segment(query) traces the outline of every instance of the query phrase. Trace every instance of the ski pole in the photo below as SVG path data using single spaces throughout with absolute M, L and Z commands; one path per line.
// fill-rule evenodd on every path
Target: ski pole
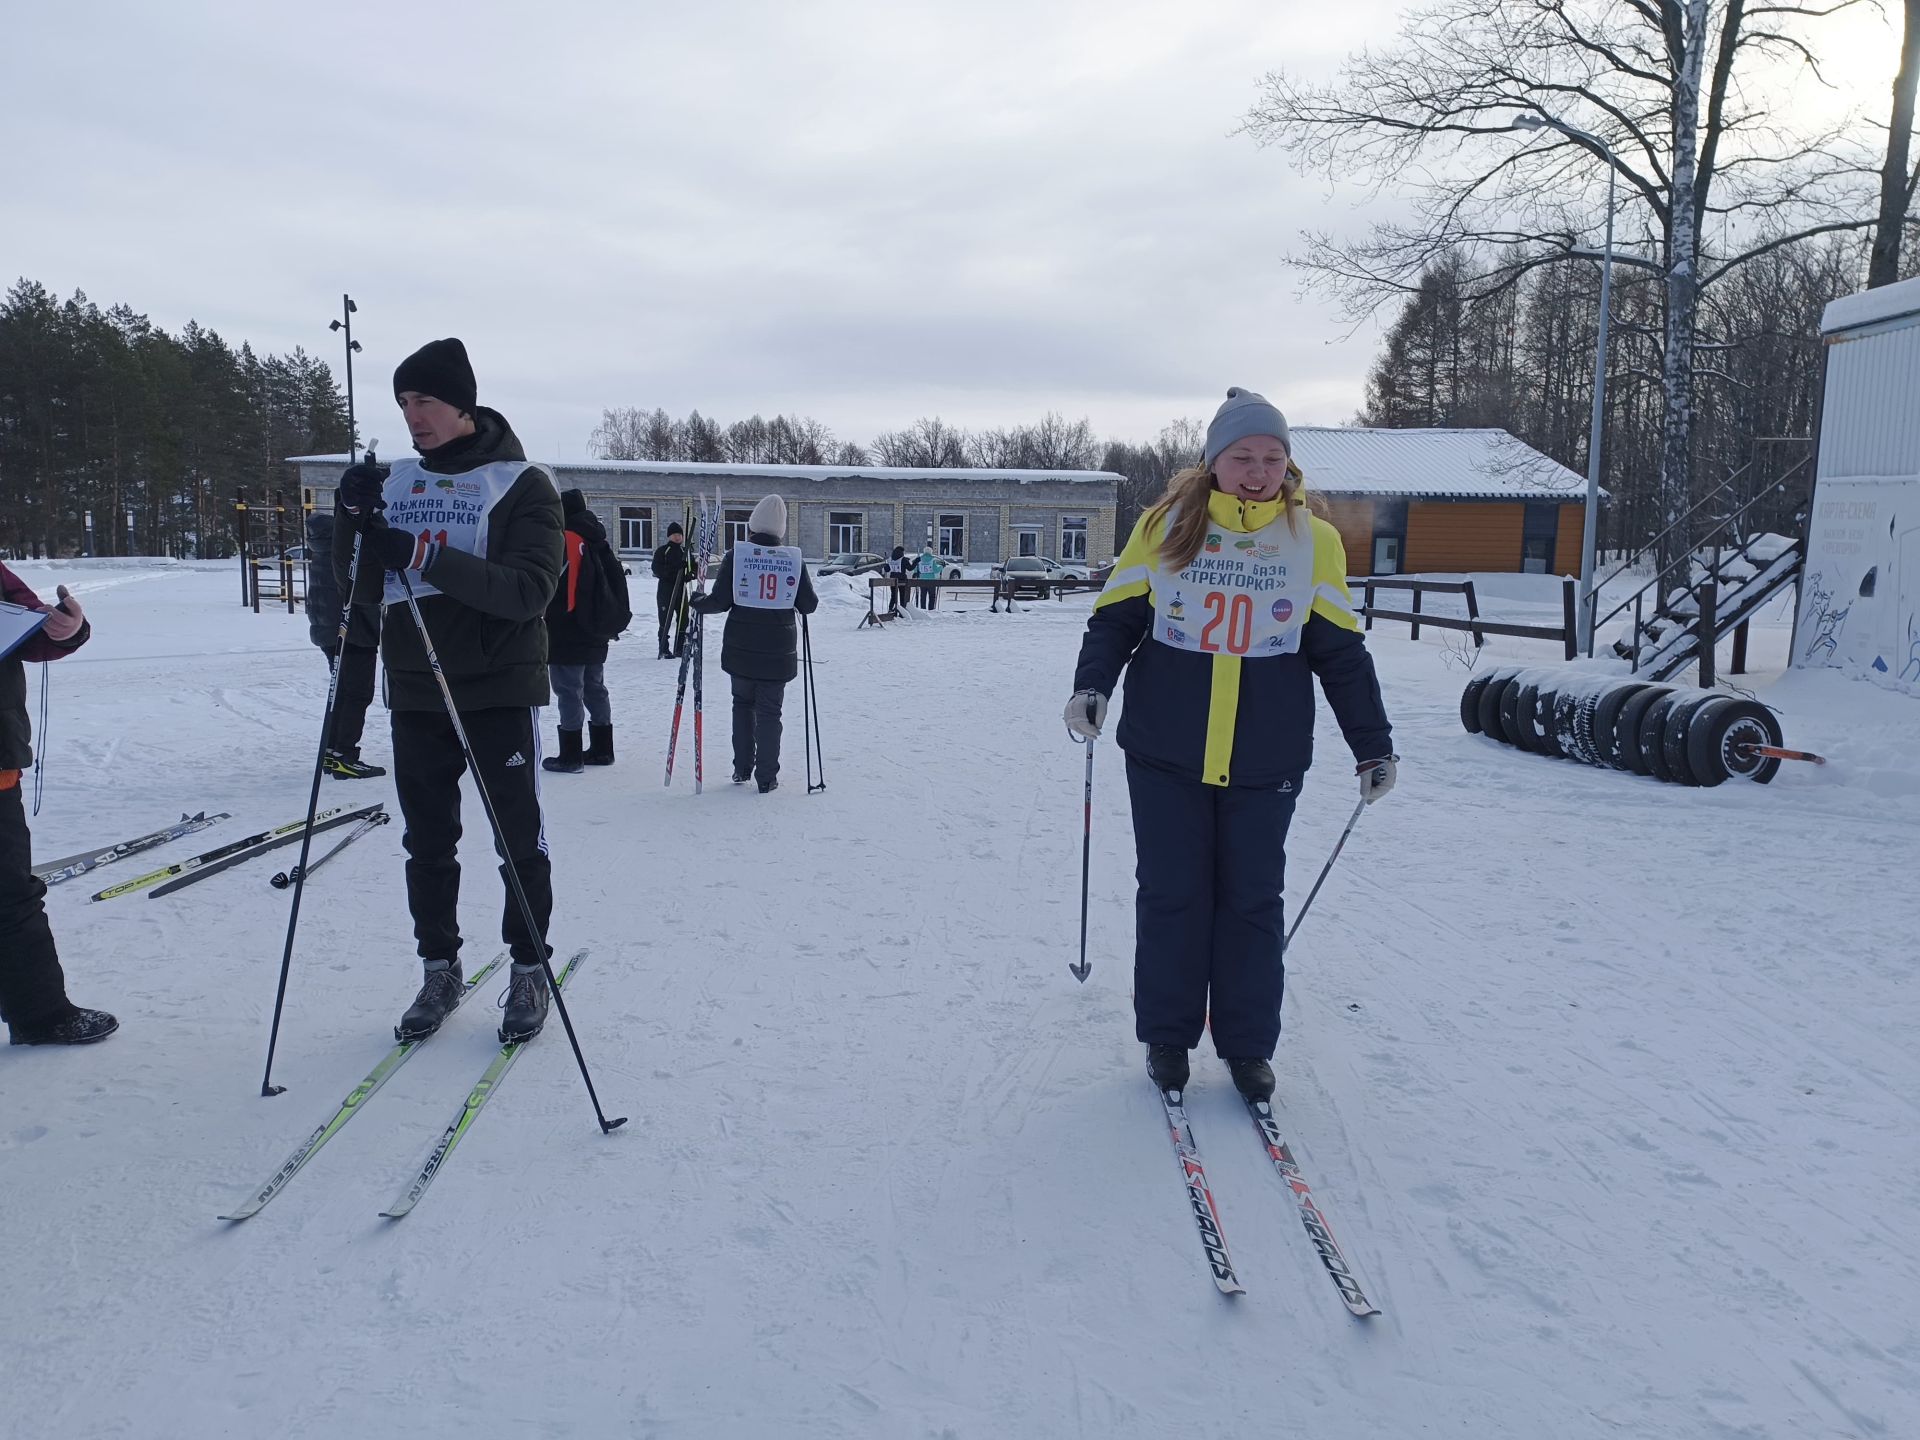
M 570 1043 L 603 1134 L 626 1124 L 627 1116 L 608 1120 L 601 1106 L 563 996 L 550 963 L 544 929 L 536 923 L 533 908 L 521 882 L 495 808 L 471 746 L 452 693 L 423 618 L 407 571 L 398 570 L 408 609 L 418 631 L 430 669 L 435 678 L 468 771 L 489 822 L 499 852 L 505 861 L 502 868 L 539 958 L 539 962 Z
M 1090 963 L 1087 958 L 1090 866 L 1091 811 L 1094 758 L 1094 740 L 1082 739 L 1086 751 L 1083 799 L 1084 824 L 1083 833 L 1082 884 L 1080 923 L 1080 960 L 1077 966 L 1070 964 L 1069 970 L 1083 985 L 1090 974 Z M 1091 722 L 1095 716 L 1096 701 L 1090 698 L 1087 707 L 1088 718 Z
M 803 719 L 806 723 L 803 735 L 803 745 L 806 750 L 809 795 L 824 792 L 826 785 L 824 774 L 824 752 L 821 737 L 808 617 L 802 613 L 800 620 L 804 666 L 803 687 Z M 818 783 L 814 781 L 816 752 L 818 756 Z
M 1291 946 L 1293 937 L 1306 915 L 1364 810 L 1367 803 L 1363 798 L 1356 807 L 1294 921 L 1283 942 L 1283 951 Z
M 364 527 L 356 527 L 348 571 L 347 588 L 342 598 L 341 613 L 322 722 L 319 747 L 312 775 L 305 830 L 295 876 L 271 1026 L 269 1045 L 261 1091 L 262 1098 L 283 1094 L 285 1087 L 272 1085 L 271 1078 L 294 944 L 326 755 L 332 740 L 338 690 L 363 553 Z M 377 439 L 368 442 L 367 463 L 377 465 Z
M 388 823 L 390 816 L 382 811 L 365 820 L 330 850 L 309 865 L 304 866 L 296 865 L 291 872 L 280 872 L 271 877 L 270 884 L 277 889 L 284 889 L 304 879 L 337 855 L 356 839 L 367 833 L 373 828 Z

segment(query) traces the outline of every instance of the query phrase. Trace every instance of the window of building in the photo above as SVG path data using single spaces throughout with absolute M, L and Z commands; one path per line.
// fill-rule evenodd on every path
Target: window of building
M 1373 553 L 1370 573 L 1377 575 L 1398 575 L 1403 568 L 1408 526 L 1408 504 L 1404 498 L 1387 498 L 1374 501 L 1372 507 Z
M 653 510 L 652 506 L 620 506 L 619 511 L 619 549 L 650 550 L 654 548 L 654 531 Z
M 1031 527 L 1024 527 L 1016 530 L 1016 555 L 1022 557 L 1034 557 L 1040 554 L 1041 531 L 1037 528 Z
M 1372 575 L 1398 575 L 1400 568 L 1401 539 L 1397 536 L 1386 536 L 1376 535 L 1373 544 Z
M 1532 535 L 1523 538 L 1522 572 L 1530 574 L 1547 574 L 1552 560 L 1553 539 L 1547 537 Z
M 938 517 L 938 555 L 961 560 L 965 555 L 965 516 L 957 514 L 943 514 Z
M 855 554 L 864 552 L 864 516 L 862 512 L 828 512 L 828 550 L 830 554 Z
M 1088 521 L 1086 516 L 1062 516 L 1061 521 L 1060 550 L 1058 558 L 1063 562 L 1086 561 L 1088 553 Z
M 749 521 L 752 512 L 750 508 L 727 508 L 724 512 L 724 535 L 725 545 L 729 548 L 735 544 L 745 542 L 747 538 Z

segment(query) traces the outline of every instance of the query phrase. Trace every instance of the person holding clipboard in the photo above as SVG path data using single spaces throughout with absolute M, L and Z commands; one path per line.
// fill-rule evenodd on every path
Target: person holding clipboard
M 92 632 L 77 598 L 63 585 L 58 588 L 59 605 L 49 610 L 20 578 L 0 562 L 0 698 L 0 1014 L 13 1045 L 84 1044 L 104 1039 L 118 1028 L 117 1018 L 105 1012 L 77 1007 L 67 997 L 64 977 L 43 903 L 46 887 L 31 870 L 31 842 L 20 781 L 22 771 L 33 762 L 24 664 L 62 658 L 85 643 Z

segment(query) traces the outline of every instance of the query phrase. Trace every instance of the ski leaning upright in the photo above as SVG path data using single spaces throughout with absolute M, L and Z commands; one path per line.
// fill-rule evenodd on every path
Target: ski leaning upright
M 1219 1219 L 1219 1215 L 1184 1106 L 1183 1091 L 1165 1090 L 1155 1085 L 1162 1103 L 1190 1206 L 1216 1287 L 1224 1295 L 1240 1295 L 1246 1293 L 1233 1267 Z
M 1269 1102 L 1246 1097 L 1246 1103 L 1265 1150 L 1298 1205 L 1298 1213 L 1322 1263 L 1349 1312 L 1361 1318 L 1381 1313 L 1368 1299 L 1327 1224 L 1281 1132 Z
M 348 1123 L 430 1036 L 398 1042 L 341 1103 L 335 1112 L 292 1152 L 272 1177 L 240 1203 L 217 1218 L 238 1223 L 250 1217 L 270 1202 L 335 1134 Z M 502 952 L 466 981 L 455 1002 L 455 1010 L 505 963 L 506 955 Z
M 463 1137 L 528 1042 L 521 1040 L 504 1043 L 467 1097 L 462 1109 L 439 1138 L 416 1176 L 389 1207 L 381 1212 L 382 1218 L 399 1219 L 410 1213 L 456 1146 Z M 555 989 L 562 988 L 589 952 L 582 948 L 571 956 L 554 979 Z

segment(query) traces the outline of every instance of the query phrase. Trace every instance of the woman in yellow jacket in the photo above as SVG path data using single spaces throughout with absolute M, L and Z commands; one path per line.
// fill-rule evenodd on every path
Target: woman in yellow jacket
M 1189 1080 L 1188 1054 L 1210 1022 L 1214 1043 L 1243 1095 L 1270 1099 L 1282 1001 L 1284 844 L 1294 806 L 1311 759 L 1316 675 L 1356 761 L 1362 797 L 1377 801 L 1397 778 L 1389 723 L 1345 581 L 1345 552 L 1337 530 L 1307 510 L 1302 472 L 1292 463 L 1288 425 L 1279 410 L 1258 394 L 1235 387 L 1209 425 L 1203 465 L 1181 472 L 1140 520 L 1095 605 L 1082 645 L 1065 722 L 1089 744 L 1101 733 L 1109 697 L 1125 668 L 1127 689 L 1116 741 L 1126 754 L 1137 854 L 1135 997 L 1137 1038 L 1148 1046 L 1148 1072 L 1161 1088 L 1181 1091 Z

